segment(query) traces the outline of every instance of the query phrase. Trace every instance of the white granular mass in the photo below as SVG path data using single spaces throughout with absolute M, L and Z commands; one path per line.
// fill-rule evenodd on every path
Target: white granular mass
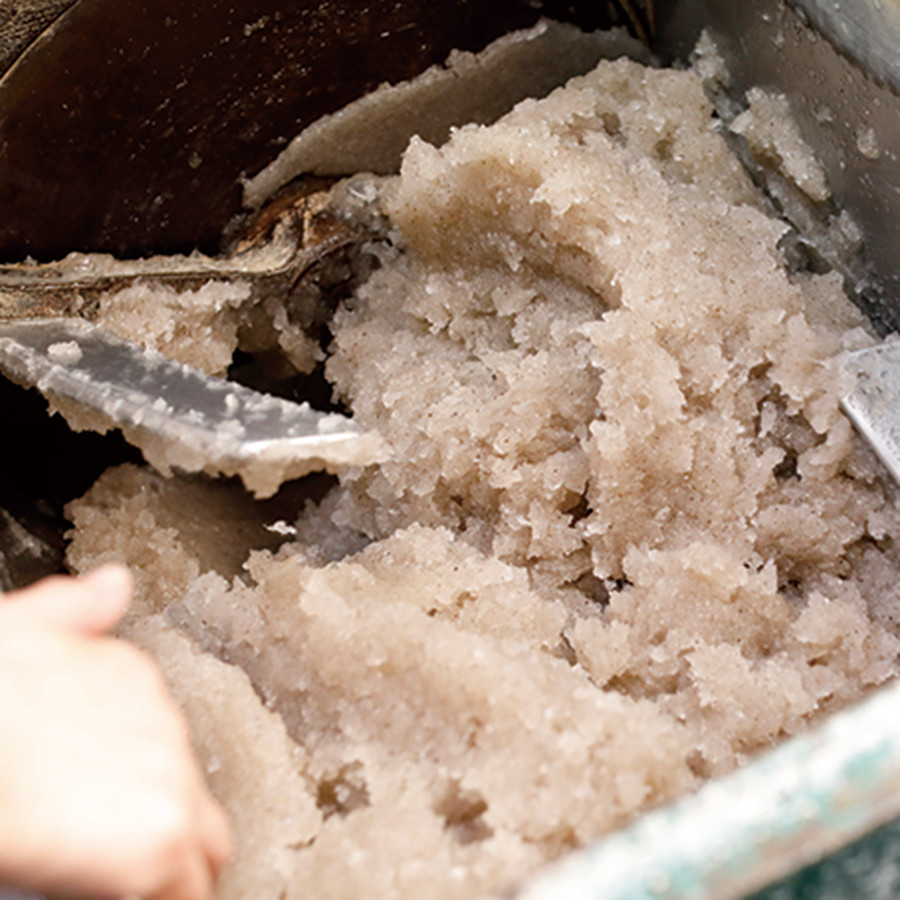
M 717 776 L 897 674 L 900 597 L 900 513 L 897 491 L 840 412 L 840 354 L 872 342 L 834 275 L 787 274 L 777 245 L 785 227 L 771 218 L 721 137 L 696 74 L 611 61 L 539 101 L 526 101 L 494 125 L 462 127 L 439 149 L 414 139 L 398 175 L 379 184 L 393 240 L 372 245 L 382 264 L 335 315 L 328 375 L 362 427 L 377 430 L 393 451 L 388 462 L 347 471 L 325 499 L 298 510 L 291 542 L 270 550 L 224 488 L 191 486 L 133 467 L 109 471 L 70 511 L 75 525 L 69 559 L 77 571 L 111 557 L 131 565 L 141 587 L 133 636 L 157 653 L 189 715 L 215 790 L 237 822 L 238 857 L 223 881 L 220 897 L 472 898 L 503 890 L 542 864 Z M 768 120 L 758 139 L 785 150 Z M 814 168 L 805 167 L 811 193 L 823 193 Z M 286 818 L 285 797 L 295 797 L 296 820 Z
M 241 281 L 228 284 L 212 281 L 194 290 L 177 291 L 174 287 L 151 282 L 138 282 L 120 290 L 102 295 L 98 323 L 114 333 L 162 352 L 167 356 L 211 374 L 224 374 L 237 347 L 241 305 L 250 294 L 250 285 Z
M 77 365 L 81 361 L 83 354 L 81 347 L 74 341 L 64 341 L 50 344 L 47 349 L 47 354 L 51 361 L 60 365 L 69 366 Z

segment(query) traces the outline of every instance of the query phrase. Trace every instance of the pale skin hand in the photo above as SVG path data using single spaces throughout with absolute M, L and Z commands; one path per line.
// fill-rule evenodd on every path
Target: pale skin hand
M 27 589 L 0 597 L 0 884 L 67 895 L 145 898 L 149 900 L 208 900 L 231 850 L 226 818 L 207 790 L 192 753 L 184 720 L 167 693 L 153 660 L 128 643 L 106 636 L 127 607 L 131 588 L 127 569 L 106 566 L 84 578 L 51 577 Z

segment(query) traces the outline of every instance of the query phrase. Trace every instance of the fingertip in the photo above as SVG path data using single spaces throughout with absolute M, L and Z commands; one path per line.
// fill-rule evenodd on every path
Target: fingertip
M 81 618 L 76 627 L 87 634 L 101 634 L 109 631 L 118 623 L 131 601 L 133 586 L 132 575 L 125 566 L 116 563 L 103 565 L 77 578 L 76 581 L 82 592 L 82 596 L 87 595 L 87 602 L 83 605 Z
M 108 563 L 77 577 L 79 583 L 105 595 L 130 599 L 133 587 L 133 580 L 129 569 L 124 565 L 117 563 Z
M 51 576 L 9 596 L 10 607 L 19 615 L 46 626 L 66 629 L 88 636 L 104 634 L 112 629 L 121 618 L 131 599 L 132 586 L 131 575 L 124 566 L 114 564 L 103 566 L 83 576 Z
M 206 861 L 199 853 L 191 852 L 181 859 L 171 879 L 158 890 L 145 893 L 145 900 L 214 900 L 214 881 Z
M 222 807 L 207 794 L 201 811 L 204 849 L 209 864 L 213 880 L 217 881 L 221 873 L 233 856 L 234 848 L 230 823 Z

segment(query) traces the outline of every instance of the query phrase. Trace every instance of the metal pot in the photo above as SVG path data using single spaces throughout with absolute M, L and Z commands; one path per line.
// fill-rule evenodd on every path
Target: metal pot
M 731 68 L 737 90 L 756 84 L 787 93 L 804 136 L 828 171 L 836 203 L 850 212 L 862 229 L 867 250 L 845 273 L 856 298 L 880 333 L 900 328 L 900 7 L 896 0 L 756 0 L 740 4 L 705 0 L 534 2 L 527 0 L 368 1 L 364 4 L 257 0 L 156 0 L 33 0 L 0 7 L 0 176 L 0 260 L 53 259 L 73 249 L 130 256 L 218 249 L 223 234 L 241 211 L 241 180 L 261 169 L 300 128 L 380 84 L 409 77 L 444 59 L 451 48 L 479 49 L 501 34 L 547 15 L 592 28 L 625 24 L 665 61 L 686 57 L 703 27 L 711 29 Z M 900 692 L 895 684 L 806 737 L 792 740 L 747 768 L 564 863 L 525 891 L 527 898 L 740 897 L 845 846 L 826 866 L 848 856 L 859 871 L 859 853 L 890 862 L 900 828 Z M 3 470 L 22 474 L 0 497 L 0 558 L 6 546 L 6 584 L 24 581 L 61 565 L 62 503 L 81 492 L 107 464 L 130 453 L 117 442 L 50 430 L 42 407 L 6 387 L 0 401 L 17 416 L 15 441 L 5 440 Z M 838 896 L 810 890 L 817 876 L 807 871 L 805 884 L 775 888 L 771 896 Z M 865 888 L 845 876 L 843 889 L 858 897 Z M 32 541 L 9 538 L 17 527 Z

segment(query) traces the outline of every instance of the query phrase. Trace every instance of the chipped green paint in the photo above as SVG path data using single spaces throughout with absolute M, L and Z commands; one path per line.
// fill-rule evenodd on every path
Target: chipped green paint
M 814 862 L 900 816 L 900 684 L 894 683 L 852 708 L 829 718 L 821 726 L 763 755 L 730 776 L 710 782 L 694 794 L 670 806 L 649 813 L 630 826 L 547 870 L 518 894 L 518 900 L 737 900 Z

